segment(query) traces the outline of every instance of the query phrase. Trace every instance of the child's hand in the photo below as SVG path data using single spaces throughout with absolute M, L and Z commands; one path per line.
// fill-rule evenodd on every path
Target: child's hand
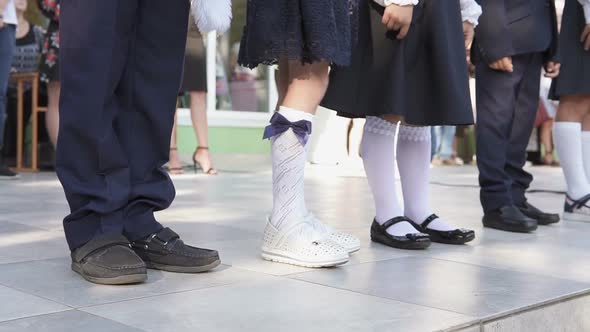
M 544 76 L 550 78 L 555 78 L 559 76 L 560 72 L 560 63 L 554 62 L 555 61 L 550 61 L 545 64 L 545 72 Z
M 465 45 L 467 63 L 470 64 L 471 62 L 470 57 L 471 53 L 471 49 L 474 38 L 474 25 L 471 23 L 466 21 L 464 22 L 463 23 L 463 29 Z
M 587 24 L 584 29 L 580 38 L 580 42 L 583 44 L 584 50 L 589 51 L 590 49 L 590 24 Z
M 404 39 L 407 35 L 409 31 L 412 21 L 413 11 L 413 6 L 400 6 L 393 4 L 386 7 L 383 15 L 382 22 L 385 25 L 391 30 L 399 30 L 397 37 L 397 39 Z
M 510 57 L 505 57 L 501 59 L 496 61 L 489 64 L 489 67 L 495 70 L 507 72 L 513 72 L 513 67 L 512 58 Z

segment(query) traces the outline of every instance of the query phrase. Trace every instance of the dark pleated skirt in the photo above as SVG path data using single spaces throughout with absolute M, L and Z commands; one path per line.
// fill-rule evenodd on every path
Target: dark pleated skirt
M 206 51 L 203 39 L 195 24 L 191 21 L 187 39 L 185 57 L 183 76 L 182 84 L 180 92 L 188 92 L 193 91 L 206 92 L 207 90 L 206 55 Z
M 580 38 L 586 24 L 582 6 L 575 0 L 566 0 L 563 14 L 561 31 L 559 39 L 559 43 L 561 67 L 560 76 L 554 80 L 550 92 L 550 98 L 556 100 L 562 96 L 582 94 L 586 95 L 590 95 L 590 52 L 584 50 Z
M 330 85 L 322 105 L 338 112 L 340 116 L 355 117 L 394 115 L 403 116 L 408 124 L 427 126 L 434 125 L 465 125 L 474 123 L 469 90 L 468 71 L 464 46 L 459 0 L 423 0 L 415 7 L 413 22 L 409 35 L 402 42 L 396 39 L 397 32 L 388 31 L 381 21 L 383 9 L 369 0 L 365 0 L 359 11 L 358 43 L 353 48 L 351 67 L 334 67 L 331 72 Z
M 292 60 L 300 60 L 304 63 L 323 61 L 338 65 L 349 65 L 351 54 L 351 41 L 356 25 L 356 8 L 359 0 L 248 0 L 247 9 L 247 19 L 240 48 L 239 63 L 252 69 L 260 64 L 272 65 L 277 63 L 280 58 Z

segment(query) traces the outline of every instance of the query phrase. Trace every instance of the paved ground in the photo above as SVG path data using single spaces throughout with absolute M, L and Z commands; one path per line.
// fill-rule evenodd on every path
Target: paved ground
M 60 186 L 53 174 L 25 175 L 22 180 L 0 183 L 0 331 L 364 331 L 432 331 L 451 327 L 573 294 L 586 294 L 590 289 L 590 240 L 590 224 L 566 223 L 542 228 L 535 234 L 510 234 L 481 228 L 475 168 L 470 167 L 434 169 L 432 197 L 436 212 L 463 227 L 476 229 L 478 237 L 474 243 L 460 247 L 436 245 L 424 252 L 407 252 L 369 243 L 368 230 L 373 214 L 370 192 L 360 169 L 311 166 L 307 178 L 309 206 L 327 223 L 362 237 L 363 247 L 345 267 L 326 270 L 313 270 L 265 262 L 258 257 L 258 249 L 265 215 L 270 209 L 270 176 L 266 160 L 233 157 L 218 162 L 226 172 L 219 176 L 187 175 L 175 177 L 178 197 L 171 209 L 159 215 L 159 219 L 180 233 L 187 242 L 220 250 L 224 265 L 212 273 L 191 276 L 150 271 L 148 283 L 139 286 L 121 287 L 96 286 L 85 282 L 69 270 L 69 259 L 61 228 L 61 219 L 67 210 Z M 563 190 L 564 185 L 558 169 L 536 168 L 534 189 Z M 529 196 L 532 202 L 550 211 L 559 211 L 563 203 L 561 194 L 534 193 Z M 590 332 L 587 302 L 585 319 L 578 325 Z

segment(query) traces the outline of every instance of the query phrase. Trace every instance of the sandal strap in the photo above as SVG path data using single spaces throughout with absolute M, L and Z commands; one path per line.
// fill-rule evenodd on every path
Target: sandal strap
M 590 194 L 587 195 L 576 201 L 575 200 L 574 206 L 578 209 L 583 207 L 587 205 L 587 204 L 590 200 Z
M 420 226 L 424 229 L 425 229 L 435 220 L 440 218 L 435 214 L 431 214 Z
M 171 152 L 172 151 L 175 151 L 179 149 L 176 147 L 170 147 Z
M 399 216 L 401 217 L 396 217 L 389 220 L 381 225 L 382 230 L 386 230 L 392 226 L 402 222 L 407 222 L 411 224 L 413 224 L 412 220 L 404 216 Z
M 128 247 L 130 246 L 130 242 L 127 238 L 120 234 L 107 234 L 96 237 L 81 247 L 74 251 L 72 257 L 76 262 L 80 262 L 87 257 L 98 250 L 116 246 L 120 245 Z
M 209 150 L 209 147 L 208 146 L 204 147 L 203 146 L 199 146 L 195 149 L 198 150 Z

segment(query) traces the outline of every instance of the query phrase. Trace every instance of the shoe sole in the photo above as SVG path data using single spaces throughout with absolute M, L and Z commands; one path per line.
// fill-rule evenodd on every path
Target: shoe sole
M 359 246 L 351 248 L 349 248 L 343 247 L 348 251 L 349 255 L 352 254 L 356 253 L 356 252 L 360 251 L 361 247 L 360 244 Z
M 431 239 L 431 242 L 443 244 L 456 245 L 463 245 L 468 243 L 474 240 L 475 238 L 475 234 L 472 235 L 464 239 L 460 240 L 451 240 L 437 237 L 432 235 L 433 234 L 429 234 Z
M 319 262 L 314 262 L 304 261 L 297 259 L 285 256 L 280 254 L 268 252 L 263 250 L 261 255 L 264 260 L 280 263 L 288 264 L 298 266 L 310 268 L 325 268 L 334 267 L 345 264 L 349 261 L 349 258 L 345 258 L 327 261 Z
M 147 268 L 150 269 L 158 270 L 177 273 L 202 273 L 207 272 L 217 267 L 222 263 L 218 258 L 217 260 L 209 264 L 200 266 L 193 266 L 189 267 L 185 266 L 175 266 L 162 264 L 151 262 L 145 262 Z
M 590 221 L 590 215 L 583 215 L 578 213 L 574 213 L 564 212 L 563 219 L 568 221 L 583 222 L 589 223 Z
M 358 246 L 352 247 L 348 247 L 341 245 L 340 246 L 345 249 L 348 253 L 349 255 L 353 254 L 358 251 L 361 250 L 361 245 L 359 244 Z M 337 241 L 336 243 L 338 243 Z
M 392 241 L 388 238 L 377 234 L 372 234 L 370 239 L 374 242 L 382 244 L 386 246 L 398 249 L 409 250 L 424 250 L 430 247 L 432 240 L 424 241 L 417 241 L 419 242 L 411 241 L 406 242 L 408 243 L 402 242 Z
M 495 224 L 484 221 L 483 222 L 484 227 L 500 230 L 505 231 L 516 233 L 531 233 L 537 230 L 538 226 L 533 227 L 526 229 L 514 227 L 512 227 L 504 225 L 495 225 Z
M 144 283 L 147 279 L 147 274 L 131 274 L 108 278 L 102 278 L 89 276 L 83 273 L 80 264 L 72 263 L 71 268 L 72 270 L 81 276 L 86 280 L 92 283 L 104 285 L 126 285 Z

